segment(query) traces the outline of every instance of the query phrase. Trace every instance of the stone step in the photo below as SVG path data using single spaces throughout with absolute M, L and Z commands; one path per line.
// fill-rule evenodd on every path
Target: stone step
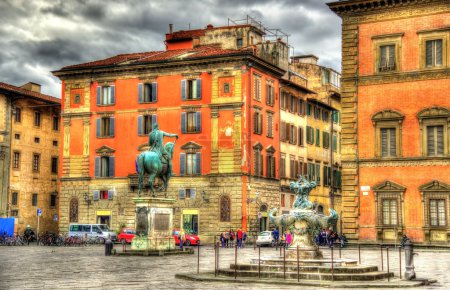
M 286 272 L 286 279 L 298 279 L 297 274 L 300 280 L 304 280 L 345 281 L 372 281 L 386 279 L 389 277 L 393 277 L 395 273 L 389 272 L 391 273 L 376 271 L 372 272 L 364 273 L 336 273 L 333 275 L 329 273 L 300 272 L 299 275 L 295 272 Z M 256 271 L 237 271 L 236 273 L 237 277 L 257 277 L 260 275 L 261 278 L 276 278 L 281 279 L 285 277 L 283 271 L 269 272 L 271 271 L 261 271 L 260 274 Z M 220 269 L 218 271 L 219 275 L 230 276 L 235 276 L 235 270 L 231 269 Z
M 297 259 L 287 259 L 283 260 L 283 258 L 277 257 L 263 257 L 259 260 L 261 264 L 270 265 L 282 265 L 286 262 L 286 265 L 297 265 Z M 299 259 L 299 265 L 318 266 L 327 266 L 331 267 L 331 259 Z M 358 265 L 358 261 L 350 259 L 342 259 L 336 258 L 338 259 L 333 259 L 333 264 L 336 268 L 336 266 L 354 266 Z M 253 264 L 258 264 L 258 258 L 254 258 L 249 261 Z
M 374 272 L 378 271 L 378 266 L 351 266 L 345 267 L 339 266 L 334 268 L 334 273 L 363 273 Z M 308 265 L 304 266 L 299 267 L 300 272 L 306 272 L 327 273 L 331 273 L 332 269 L 328 266 L 311 266 Z M 234 270 L 236 267 L 238 271 L 258 271 L 258 264 L 230 264 L 230 269 Z M 260 268 L 262 272 L 263 271 L 272 272 L 279 271 L 283 272 L 283 265 L 265 265 L 261 264 Z M 297 272 L 297 265 L 291 265 L 286 265 L 286 272 Z

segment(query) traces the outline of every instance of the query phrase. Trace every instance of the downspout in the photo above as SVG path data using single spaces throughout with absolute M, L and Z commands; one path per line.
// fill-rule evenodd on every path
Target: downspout
M 359 26 L 357 26 L 356 45 L 356 62 L 355 83 L 355 92 L 356 96 L 355 100 L 356 110 L 356 137 L 357 135 L 356 142 L 356 163 L 357 185 L 357 197 L 358 219 L 360 216 L 361 211 L 360 208 L 360 183 L 359 162 L 359 148 L 358 127 L 358 90 L 359 78 L 358 80 L 359 74 Z

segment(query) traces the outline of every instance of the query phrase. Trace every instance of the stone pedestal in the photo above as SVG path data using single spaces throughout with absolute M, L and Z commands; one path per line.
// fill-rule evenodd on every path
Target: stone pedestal
M 299 253 L 299 259 L 303 260 L 308 259 L 322 259 L 323 257 L 322 253 L 318 248 L 314 247 L 309 247 L 311 248 L 299 248 L 298 255 Z M 290 259 L 297 259 L 297 248 L 292 246 L 286 249 L 286 257 Z
M 166 251 L 173 250 L 176 248 L 174 239 L 172 235 L 173 223 L 173 216 L 174 210 L 173 205 L 176 199 L 149 197 L 138 197 L 132 199 L 135 203 L 136 221 L 136 235 L 132 242 L 131 246 L 132 250 L 153 251 Z

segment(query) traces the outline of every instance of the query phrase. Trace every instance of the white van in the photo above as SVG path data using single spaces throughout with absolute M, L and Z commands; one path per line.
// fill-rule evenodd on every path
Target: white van
M 117 241 L 117 236 L 115 232 L 109 229 L 109 227 L 105 224 L 70 224 L 69 227 L 69 236 L 90 237 L 98 237 L 103 239 L 104 240 L 108 239 L 108 235 L 109 235 L 112 241 L 115 242 Z

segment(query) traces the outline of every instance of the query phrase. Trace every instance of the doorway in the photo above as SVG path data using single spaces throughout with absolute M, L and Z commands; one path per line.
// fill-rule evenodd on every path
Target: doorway
M 108 225 L 109 229 L 110 227 L 110 222 L 111 218 L 108 214 L 108 216 L 100 215 L 101 216 L 97 216 L 97 223 L 100 224 L 104 224 Z

